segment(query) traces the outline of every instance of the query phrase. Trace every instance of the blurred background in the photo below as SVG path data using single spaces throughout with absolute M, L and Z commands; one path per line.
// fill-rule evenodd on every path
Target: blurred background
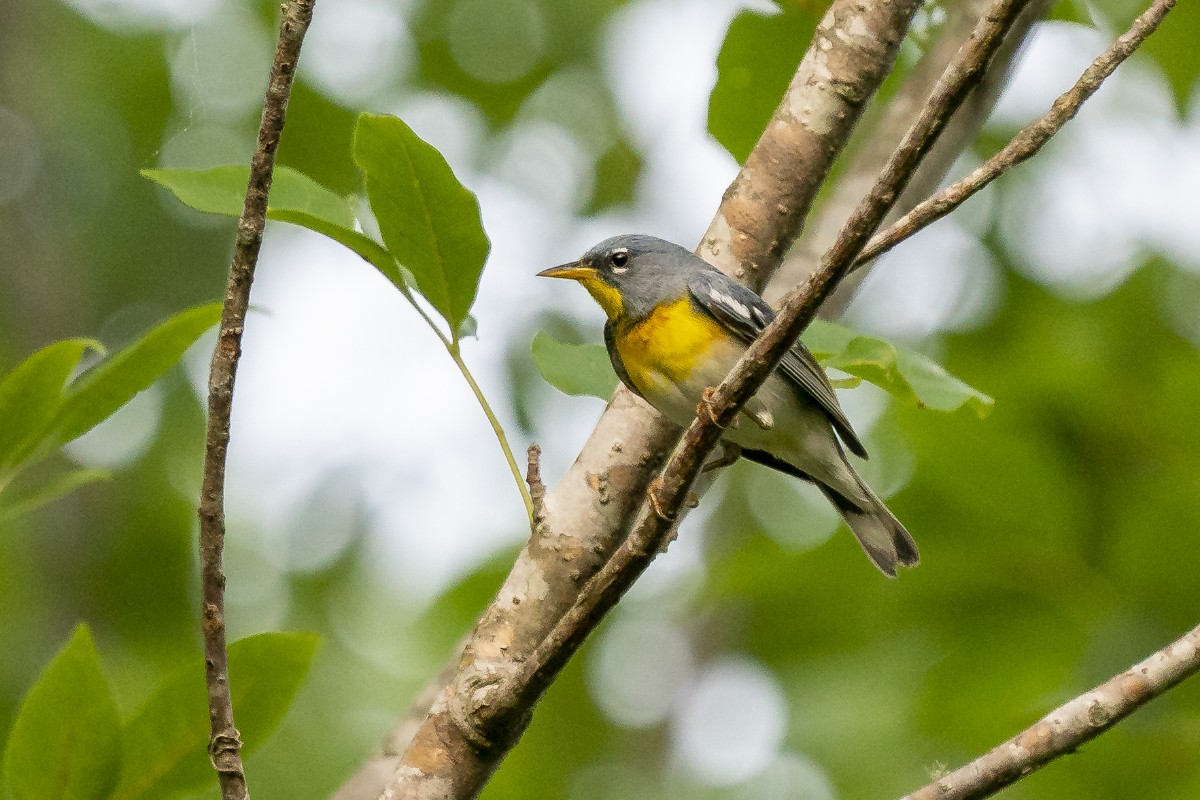
M 1182 2 L 1147 49 L 1123 67 L 1047 151 L 884 260 L 846 314 L 846 323 L 921 349 L 997 400 L 987 420 L 899 407 L 869 386 L 842 395 L 873 456 L 863 471 L 921 543 L 923 566 L 890 583 L 872 569 L 829 507 L 806 486 L 748 464 L 722 476 L 675 543 L 570 665 L 485 793 L 486 798 L 823 800 L 895 796 L 968 759 L 1197 624 L 1200 551 L 1200 92 L 1200 10 Z M 349 252 L 300 228 L 271 223 L 263 250 L 237 387 L 229 477 L 228 616 L 232 638 L 267 630 L 315 630 L 323 640 L 312 674 L 279 732 L 247 764 L 255 798 L 326 797 L 369 755 L 487 602 L 527 533 L 522 506 L 485 419 L 442 349 L 389 284 Z M 705 230 L 738 163 L 706 130 L 717 55 L 734 15 L 776 11 L 727 0 L 321 0 L 306 42 L 279 159 L 343 194 L 361 191 L 349 140 L 359 110 L 396 113 L 442 152 L 479 199 L 493 248 L 475 309 L 479 335 L 464 350 L 518 448 L 540 442 L 547 482 L 554 483 L 584 442 L 603 403 L 559 394 L 536 376 L 528 346 L 538 328 L 572 341 L 600 341 L 601 313 L 579 289 L 532 278 L 608 235 L 639 230 L 693 246 Z M 56 338 L 94 336 L 115 348 L 174 312 L 221 296 L 234 223 L 194 212 L 138 175 L 138 169 L 248 163 L 274 43 L 277 3 L 236 0 L 10 0 L 0 6 L 0 372 Z M 79 620 L 91 624 L 124 717 L 131 715 L 174 666 L 199 658 L 196 516 L 209 337 L 178 369 L 66 453 L 73 462 L 113 469 L 116 476 L 0 529 L 0 730 L 7 730 L 23 693 Z M 1007 792 L 1007 798 L 1200 797 L 1200 683 L 1166 695 L 1098 741 Z M 1142 8 L 1119 0 L 1096 7 L 1067 1 L 1034 34 L 963 172 L 1040 113 Z M 910 67 L 939 19 L 933 7 L 904 51 Z M 821 3 L 799 3 L 787 13 L 819 17 Z M 808 40 L 792 38 L 787 63 L 796 64 Z

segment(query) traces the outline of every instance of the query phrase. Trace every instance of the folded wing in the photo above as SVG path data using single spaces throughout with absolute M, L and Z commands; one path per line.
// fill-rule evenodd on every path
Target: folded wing
M 715 269 L 695 270 L 688 281 L 689 292 L 698 306 L 749 345 L 775 317 L 773 309 L 755 293 Z M 797 341 L 777 367 L 777 371 L 799 390 L 817 402 L 849 450 L 860 457 L 867 458 L 867 452 L 842 410 L 828 378 L 813 356 L 801 342 Z

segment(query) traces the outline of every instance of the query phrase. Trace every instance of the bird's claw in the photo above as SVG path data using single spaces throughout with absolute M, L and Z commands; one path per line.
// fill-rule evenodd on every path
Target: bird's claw
M 651 508 L 659 518 L 669 523 L 674 523 L 677 515 L 668 515 L 662 508 L 657 494 L 663 490 L 661 478 L 656 478 L 651 483 L 647 492 L 647 499 Z
M 714 387 L 706 387 L 701 394 L 701 399 L 697 406 L 696 412 L 698 417 L 706 417 L 710 422 L 718 427 L 723 428 L 729 427 L 736 428 L 738 423 L 736 418 L 727 426 L 720 423 L 714 410 L 713 406 L 716 391 Z

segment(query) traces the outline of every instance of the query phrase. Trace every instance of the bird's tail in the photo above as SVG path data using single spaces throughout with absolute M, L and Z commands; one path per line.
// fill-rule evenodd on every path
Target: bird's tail
M 851 501 L 826 486 L 818 484 L 822 490 L 844 519 L 870 559 L 888 577 L 895 577 L 898 564 L 915 567 L 919 562 L 919 555 L 915 541 L 903 525 L 863 481 L 857 479 L 868 502 L 860 504 Z

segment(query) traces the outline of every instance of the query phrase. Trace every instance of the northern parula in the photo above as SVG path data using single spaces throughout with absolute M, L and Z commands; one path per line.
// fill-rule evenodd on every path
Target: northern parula
M 539 276 L 572 279 L 582 284 L 608 316 L 603 335 L 613 367 L 623 383 L 677 425 L 690 425 L 705 389 L 719 385 L 752 340 L 773 320 L 775 313 L 762 298 L 679 245 L 646 235 L 622 235 L 600 242 L 577 261 L 542 271 Z M 911 535 L 852 468 L 841 444 L 865 460 L 867 453 L 840 406 L 826 374 L 803 344 L 797 342 L 722 436 L 752 460 L 814 483 L 834 505 L 874 564 L 888 576 L 894 576 L 898 565 L 915 566 L 920 559 Z

